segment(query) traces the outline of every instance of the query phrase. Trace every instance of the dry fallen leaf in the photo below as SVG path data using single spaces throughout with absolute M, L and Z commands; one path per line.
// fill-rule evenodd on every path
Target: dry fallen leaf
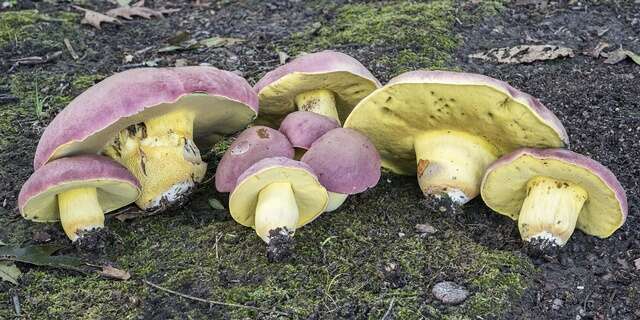
M 138 6 L 128 6 L 126 7 L 120 7 L 107 11 L 106 14 L 111 17 L 120 17 L 125 19 L 130 20 L 135 16 L 141 17 L 147 19 L 154 17 L 163 18 L 163 13 L 150 8 Z
M 610 46 L 608 43 L 604 42 L 599 42 L 594 48 L 583 52 L 583 54 L 596 58 L 600 57 L 602 53 L 602 51 Z
M 0 261 L 0 280 L 6 281 L 11 283 L 15 285 L 18 285 L 18 279 L 22 273 L 21 272 L 16 266 L 14 263 L 4 261 Z
M 628 58 L 629 58 L 637 64 L 640 65 L 640 55 L 634 53 L 628 50 L 620 48 L 616 50 L 608 53 L 601 53 L 600 55 L 608 58 L 603 63 L 611 64 L 615 64 L 620 62 Z
M 131 276 L 129 272 L 125 270 L 118 269 L 108 265 L 102 267 L 102 271 L 99 272 L 100 275 L 104 277 L 119 280 L 127 280 L 131 278 Z
M 241 43 L 245 41 L 244 39 L 225 37 L 213 37 L 205 39 L 199 41 L 200 44 L 205 46 L 208 48 L 217 47 L 230 46 Z
M 85 12 L 85 15 L 81 21 L 81 24 L 88 24 L 93 26 L 98 29 L 101 29 L 101 23 L 110 23 L 121 24 L 120 21 L 112 17 L 102 14 L 98 12 L 73 5 L 72 7 L 78 10 Z
M 536 61 L 551 60 L 563 57 L 573 57 L 575 52 L 570 48 L 552 45 L 521 45 L 510 48 L 495 48 L 485 52 L 480 52 L 471 55 L 468 57 L 508 64 L 529 63 Z

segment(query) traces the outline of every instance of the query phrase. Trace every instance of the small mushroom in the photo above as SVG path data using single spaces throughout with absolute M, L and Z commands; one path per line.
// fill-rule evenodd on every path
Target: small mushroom
M 334 119 L 339 122 L 344 121 L 355 105 L 370 93 L 381 85 L 378 81 L 360 62 L 345 54 L 332 51 L 324 51 L 316 53 L 308 54 L 298 58 L 267 73 L 254 87 L 259 96 L 261 109 L 258 122 L 277 127 L 286 114 L 297 110 L 314 112 Z
M 263 126 L 254 126 L 243 131 L 236 139 L 226 151 L 216 169 L 215 180 L 216 189 L 220 192 L 231 192 L 235 187 L 238 177 L 248 168 L 260 160 L 273 157 L 279 157 L 292 158 L 294 154 L 294 150 L 289 141 L 283 134 L 276 130 Z
M 37 148 L 34 161 L 35 170 L 54 159 L 81 154 L 105 154 L 125 166 L 142 184 L 142 194 L 136 202 L 141 209 L 154 210 L 179 202 L 203 179 L 206 169 L 206 163 L 202 161 L 198 147 L 207 147 L 223 136 L 244 129 L 256 116 L 258 111 L 257 96 L 246 80 L 232 73 L 211 67 L 182 67 L 178 68 L 146 68 L 129 70 L 114 75 L 95 85 L 77 97 L 56 117 L 46 129 Z
M 484 176 L 481 190 L 483 199 L 490 208 L 517 221 L 521 236 L 530 248 L 543 253 L 566 244 L 576 227 L 587 234 L 603 238 L 608 237 L 624 224 L 628 210 L 627 198 L 624 190 L 612 172 L 599 163 L 585 156 L 564 149 L 540 149 L 522 148 L 502 157 L 489 167 Z
M 535 98 L 512 87 L 506 83 L 489 77 L 475 74 L 438 71 L 415 71 L 403 74 L 393 79 L 385 86 L 377 90 L 361 101 L 354 109 L 345 123 L 345 127 L 353 128 L 365 134 L 377 148 L 382 159 L 382 166 L 396 173 L 406 175 L 417 174 L 419 184 L 424 194 L 437 196 L 446 195 L 455 203 L 463 204 L 478 195 L 482 176 L 486 168 L 500 156 L 523 146 L 536 147 L 562 147 L 568 144 L 568 137 L 564 128 L 558 119 Z
M 67 236 L 74 242 L 82 238 L 88 231 L 104 228 L 104 214 L 127 205 L 135 201 L 141 193 L 138 181 L 123 167 L 111 159 L 96 155 L 82 155 L 52 161 L 36 170 L 22 187 L 18 200 L 19 210 L 24 218 L 38 222 L 49 222 L 60 221 Z
M 313 220 L 325 210 L 328 200 L 327 190 L 321 185 L 313 171 L 307 164 L 283 157 L 274 157 L 260 160 L 249 168 L 238 178 L 236 186 L 230 197 L 229 208 L 232 217 L 240 224 L 254 228 L 259 237 L 268 244 L 268 256 L 270 260 L 281 260 L 290 254 L 282 244 L 290 244 L 294 231 Z
M 340 127 L 339 123 L 335 120 L 316 113 L 304 111 L 296 111 L 286 116 L 282 122 L 279 129 L 289 140 L 295 149 L 296 151 L 296 159 L 300 159 L 304 153 L 311 147 L 312 143 L 329 131 Z
M 381 174 L 380 169 L 381 164 L 380 157 L 374 145 L 362 134 L 352 129 L 336 128 L 328 132 L 314 142 L 306 153 L 302 156 L 301 161 L 308 164 L 314 171 L 322 184 L 329 192 L 329 202 L 325 211 L 330 212 L 339 208 L 349 195 L 359 193 L 373 187 L 378 183 Z

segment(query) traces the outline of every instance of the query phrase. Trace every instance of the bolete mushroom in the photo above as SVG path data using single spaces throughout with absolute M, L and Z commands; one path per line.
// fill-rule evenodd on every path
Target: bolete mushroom
M 261 108 L 258 122 L 277 127 L 285 116 L 289 113 L 297 110 L 314 112 L 328 117 L 340 122 L 344 121 L 355 105 L 370 93 L 380 86 L 379 82 L 360 62 L 345 54 L 332 51 L 324 51 L 316 53 L 307 54 L 298 58 L 267 73 L 253 88 L 258 92 Z
M 18 199 L 19 210 L 24 218 L 38 222 L 51 222 L 60 221 L 67 236 L 74 242 L 82 238 L 90 231 L 104 228 L 104 213 L 112 211 L 134 202 L 141 193 L 139 183 L 124 167 L 107 157 L 96 155 L 82 155 L 74 157 L 63 158 L 47 163 L 34 172 L 22 187 Z
M 300 159 L 304 153 L 311 147 L 312 143 L 329 131 L 340 127 L 339 123 L 335 120 L 325 116 L 316 113 L 305 111 L 297 111 L 287 115 L 281 123 L 279 130 L 281 132 L 287 137 L 295 149 L 296 153 L 295 159 Z
M 483 200 L 492 209 L 517 221 L 521 237 L 529 247 L 537 252 L 544 252 L 565 245 L 576 227 L 587 234 L 603 238 L 608 237 L 625 223 L 628 207 L 625 191 L 612 172 L 599 163 L 585 156 L 564 149 L 540 149 L 522 148 L 502 157 L 489 167 L 484 175 L 481 191 Z
M 35 170 L 54 159 L 80 154 L 102 153 L 116 160 L 128 169 L 142 184 L 142 194 L 136 202 L 140 208 L 152 210 L 176 203 L 183 199 L 197 183 L 202 180 L 206 169 L 206 163 L 202 161 L 196 142 L 202 147 L 207 147 L 224 135 L 233 133 L 246 127 L 256 116 L 258 111 L 257 96 L 246 80 L 232 73 L 211 67 L 182 67 L 178 68 L 144 68 L 125 71 L 114 75 L 95 85 L 77 97 L 56 117 L 46 129 L 38 145 L 34 161 Z
M 329 201 L 325 212 L 333 211 L 340 207 L 349 195 L 359 193 L 373 187 L 378 183 L 381 174 L 380 170 L 381 164 L 380 157 L 374 145 L 362 134 L 352 129 L 336 128 L 328 132 L 314 142 L 306 153 L 302 156 L 301 161 L 309 165 L 317 175 L 322 185 L 328 190 Z
M 289 249 L 292 242 L 292 237 L 295 231 L 313 220 L 325 210 L 328 200 L 328 195 L 326 190 L 321 184 L 311 168 L 307 164 L 284 157 L 274 157 L 261 160 L 250 167 L 238 178 L 236 186 L 230 197 L 229 208 L 232 217 L 240 224 L 254 228 L 259 237 L 268 244 L 268 254 L 269 260 L 274 261 L 282 260 L 290 255 Z
M 533 97 L 517 90 L 506 83 L 483 75 L 440 71 L 413 71 L 398 76 L 360 102 L 352 112 L 345 123 L 345 127 L 354 128 L 368 136 L 379 151 L 382 159 L 382 166 L 396 173 L 406 175 L 417 174 L 419 184 L 424 194 L 439 197 L 445 194 L 455 203 L 463 204 L 478 195 L 481 179 L 486 168 L 501 155 L 523 146 L 536 147 L 562 147 L 568 144 L 568 136 L 563 126 L 554 114 Z
M 215 175 L 215 181 L 216 189 L 220 192 L 230 192 L 234 190 L 238 177 L 247 169 L 260 160 L 273 157 L 279 157 L 292 158 L 294 154 L 294 150 L 289 141 L 283 134 L 278 131 L 268 127 L 262 126 L 253 126 L 242 132 L 235 140 L 226 151 L 218 165 Z

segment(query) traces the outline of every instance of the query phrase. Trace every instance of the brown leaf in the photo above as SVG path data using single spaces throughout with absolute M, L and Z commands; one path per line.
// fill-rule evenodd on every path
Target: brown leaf
M 143 17 L 141 18 L 149 19 L 153 17 L 163 18 L 163 14 L 160 12 L 150 8 L 139 6 L 133 6 L 129 7 L 120 7 L 107 11 L 106 14 L 111 17 L 120 17 L 129 20 L 133 19 L 134 16 Z
M 102 271 L 99 272 L 100 275 L 104 277 L 119 280 L 127 280 L 131 278 L 131 276 L 129 272 L 125 270 L 118 269 L 108 265 L 102 267 Z
M 602 51 L 610 46 L 608 43 L 604 42 L 599 42 L 593 49 L 583 52 L 583 54 L 596 58 L 600 57 L 602 55 Z
M 101 23 L 110 23 L 121 24 L 120 21 L 112 17 L 102 14 L 98 12 L 73 5 L 72 7 L 78 10 L 85 12 L 85 15 L 81 21 L 81 24 L 88 24 L 93 26 L 98 29 L 101 29 Z
M 602 53 L 601 55 L 608 58 L 603 63 L 612 64 L 616 64 L 628 58 L 629 58 L 637 64 L 640 65 L 640 55 L 634 53 L 628 50 L 620 48 L 616 50 L 608 53 Z
M 495 48 L 485 52 L 480 52 L 471 55 L 468 57 L 508 64 L 529 63 L 536 61 L 552 60 L 563 57 L 573 57 L 575 52 L 570 48 L 552 45 L 521 45 L 510 48 Z

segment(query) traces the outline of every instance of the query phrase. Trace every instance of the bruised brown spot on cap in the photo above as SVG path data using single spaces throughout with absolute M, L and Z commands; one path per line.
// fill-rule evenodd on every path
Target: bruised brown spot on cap
M 270 136 L 266 128 L 261 128 L 257 130 L 257 134 L 259 138 L 266 139 L 268 139 Z
M 424 159 L 420 159 L 418 162 L 417 169 L 418 177 L 422 177 L 422 176 L 424 172 L 428 166 L 430 162 L 428 160 Z

